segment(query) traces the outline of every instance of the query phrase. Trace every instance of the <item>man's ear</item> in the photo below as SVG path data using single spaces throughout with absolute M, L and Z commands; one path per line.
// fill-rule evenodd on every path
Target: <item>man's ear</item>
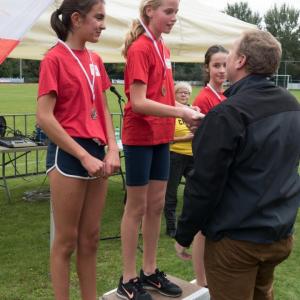
M 245 66 L 247 59 L 248 58 L 244 55 L 239 55 L 239 57 L 236 63 L 237 67 L 237 69 L 241 69 Z

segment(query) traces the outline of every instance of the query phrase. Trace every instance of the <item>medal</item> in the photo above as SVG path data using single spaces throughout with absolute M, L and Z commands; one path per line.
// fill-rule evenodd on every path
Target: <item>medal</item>
M 208 83 L 207 86 L 215 95 L 220 101 L 222 101 L 221 97 L 217 91 Z
M 91 117 L 93 120 L 97 119 L 97 112 L 95 108 L 93 107 L 91 111 Z
M 161 89 L 161 92 L 162 96 L 166 96 L 166 87 L 163 85 Z
M 72 49 L 64 42 L 60 40 L 58 40 L 70 53 L 77 62 L 78 64 L 85 76 L 89 85 L 91 91 L 92 97 L 91 96 L 92 103 L 94 103 L 96 99 L 95 90 L 95 76 L 98 76 L 99 72 L 98 68 L 94 64 L 92 57 L 90 53 L 86 48 L 86 50 L 89 56 L 90 64 L 90 69 L 92 76 L 92 80 L 90 80 L 89 76 L 86 71 L 84 67 L 79 59 L 74 53 Z M 91 111 L 90 115 L 93 120 L 96 120 L 98 116 L 97 113 L 97 111 L 95 107 L 94 106 L 91 110 Z
M 166 79 L 166 75 L 167 69 L 170 65 L 171 68 L 171 64 L 169 60 L 168 59 L 168 64 L 167 66 L 166 59 L 164 49 L 164 45 L 163 41 L 161 37 L 160 38 L 162 45 L 162 54 L 161 52 L 157 43 L 157 42 L 150 31 L 140 18 L 139 19 L 139 20 L 145 31 L 147 35 L 151 40 L 153 44 L 157 54 L 162 64 L 164 72 L 163 73 L 163 80 L 161 90 L 161 94 L 163 97 L 166 96 L 167 92 L 166 83 L 165 85 Z

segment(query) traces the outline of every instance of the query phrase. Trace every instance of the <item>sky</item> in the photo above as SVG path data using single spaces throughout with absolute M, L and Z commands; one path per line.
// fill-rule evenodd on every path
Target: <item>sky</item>
M 275 0 L 277 1 L 271 0 L 219 0 L 209 1 L 203 0 L 203 3 L 218 9 L 218 10 L 222 10 L 226 8 L 227 3 L 232 4 L 236 3 L 237 2 L 248 2 L 249 7 L 250 7 L 253 12 L 258 12 L 262 16 L 264 15 L 266 11 L 273 7 L 276 2 L 277 7 L 279 7 L 284 3 L 295 8 L 300 9 L 300 1 L 298 0 Z

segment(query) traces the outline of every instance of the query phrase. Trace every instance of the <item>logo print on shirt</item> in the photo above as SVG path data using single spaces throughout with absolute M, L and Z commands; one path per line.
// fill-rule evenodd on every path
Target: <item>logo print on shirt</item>
M 97 65 L 93 64 L 90 64 L 90 71 L 92 76 L 100 77 L 98 76 L 100 76 L 100 72 Z
M 166 57 L 165 62 L 167 69 L 171 69 L 172 68 L 171 61 L 168 57 L 167 59 Z
M 186 124 L 182 119 L 178 119 L 178 123 L 181 125 L 185 125 Z

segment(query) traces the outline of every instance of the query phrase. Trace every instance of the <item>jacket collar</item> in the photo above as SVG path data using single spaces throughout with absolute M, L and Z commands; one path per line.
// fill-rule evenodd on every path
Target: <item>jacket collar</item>
M 270 78 L 265 75 L 257 74 L 251 74 L 241 79 L 228 88 L 224 93 L 224 94 L 227 98 L 243 91 L 247 89 L 257 88 L 262 87 L 268 85 L 268 86 L 273 85 L 274 87 L 274 84 L 268 79 Z

